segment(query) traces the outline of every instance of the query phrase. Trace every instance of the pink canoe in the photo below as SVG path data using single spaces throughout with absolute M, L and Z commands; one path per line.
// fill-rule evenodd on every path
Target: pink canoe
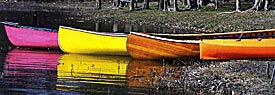
M 6 24 L 4 25 L 8 38 L 13 45 L 18 47 L 22 47 L 39 48 L 46 48 L 55 49 L 59 49 L 58 40 L 58 34 L 57 32 L 49 31 L 49 29 L 45 28 L 39 28 L 27 27 L 21 26 L 23 27 L 16 25 L 8 25 Z

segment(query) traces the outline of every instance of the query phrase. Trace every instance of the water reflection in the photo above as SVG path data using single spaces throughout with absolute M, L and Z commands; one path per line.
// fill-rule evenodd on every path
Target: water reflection
M 5 62 L 1 62 L 3 70 L 0 77 L 1 81 L 0 83 L 1 87 L 0 86 L 1 91 L 4 90 L 3 94 L 4 93 L 16 92 L 21 93 L 34 93 L 38 91 L 39 92 L 47 90 L 53 90 L 57 87 L 55 85 L 57 81 L 57 62 L 61 54 L 57 52 L 53 52 L 34 50 L 27 50 L 15 49 L 7 53 L 6 57 Z
M 175 80 L 179 78 L 180 70 L 180 66 L 178 66 L 170 64 L 161 64 L 160 61 L 148 60 L 131 60 L 131 61 L 128 65 L 127 69 L 127 73 L 126 73 L 128 81 L 127 82 L 128 86 L 137 87 L 155 88 L 159 83 L 158 83 L 161 78 L 165 78 L 165 77 L 169 80 Z
M 58 68 L 58 79 L 57 90 L 72 91 L 88 93 L 110 93 L 114 93 L 118 94 L 127 93 L 127 90 L 125 86 L 126 84 L 126 69 L 129 62 L 131 58 L 127 56 L 116 56 L 94 55 L 90 55 L 70 54 L 65 54 L 60 58 Z

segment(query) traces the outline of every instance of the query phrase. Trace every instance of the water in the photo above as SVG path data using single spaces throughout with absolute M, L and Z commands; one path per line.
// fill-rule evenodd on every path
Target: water
M 62 52 L 56 51 L 31 50 L 27 49 L 14 49 L 6 53 L 2 52 L 0 56 L 0 92 L 4 94 L 23 94 L 21 93 L 30 94 L 74 94 L 120 94 L 139 93 L 148 94 L 148 92 L 144 92 L 144 89 L 150 92 L 153 86 L 150 86 L 150 70 L 153 69 L 160 73 L 162 69 L 162 65 L 154 62 L 148 61 L 133 60 L 128 56 L 117 56 L 95 55 L 66 54 L 60 53 Z M 142 77 L 140 79 L 137 77 Z
M 72 27 L 89 30 L 93 31 L 104 32 L 129 32 L 133 31 L 142 32 L 168 33 L 172 33 L 177 31 L 181 31 L 182 32 L 184 30 L 170 29 L 162 27 L 159 27 L 151 25 L 141 25 L 125 23 L 104 22 L 97 22 L 90 20 L 82 20 L 86 18 L 85 17 L 73 15 L 71 13 L 67 12 L 59 12 L 39 11 L 0 11 L 1 16 L 0 17 L 0 21 L 7 21 L 19 23 L 21 25 L 32 26 L 50 28 L 54 29 L 58 29 L 59 25 L 69 26 Z

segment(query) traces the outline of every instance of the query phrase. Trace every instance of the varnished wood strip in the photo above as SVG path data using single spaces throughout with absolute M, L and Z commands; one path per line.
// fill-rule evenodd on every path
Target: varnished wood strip
M 173 42 L 160 40 L 149 38 L 143 37 L 138 35 L 130 34 L 128 37 L 127 44 L 127 48 L 128 52 L 133 58 L 140 59 L 149 59 L 168 58 L 184 57 L 193 56 L 198 56 L 199 50 L 199 48 L 197 43 L 193 44 L 180 42 Z

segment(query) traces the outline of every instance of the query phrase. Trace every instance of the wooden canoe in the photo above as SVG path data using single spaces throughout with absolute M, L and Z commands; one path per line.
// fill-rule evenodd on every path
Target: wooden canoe
M 7 34 L 7 36 L 10 41 L 14 46 L 21 47 L 39 48 L 46 48 L 55 49 L 59 49 L 58 40 L 58 34 L 56 30 L 54 30 L 46 28 L 39 28 L 35 27 L 21 26 L 17 24 L 4 24 L 5 30 Z
M 185 40 L 194 40 L 211 39 L 242 39 L 259 38 L 274 38 L 275 36 L 275 29 L 267 29 L 265 30 L 246 31 L 233 32 L 221 33 L 209 33 L 193 34 L 161 34 L 151 33 L 150 35 L 154 36 L 158 36 L 159 37 L 172 39 Z
M 204 39 L 236 39 L 240 38 L 240 39 L 261 38 L 274 38 L 275 33 L 275 29 L 270 29 L 268 30 L 247 31 L 237 32 L 222 33 L 202 34 L 167 34 L 145 33 L 139 33 L 133 32 L 128 36 L 127 47 L 128 52 L 133 58 L 138 59 L 151 59 L 170 58 L 191 58 L 189 57 L 195 58 L 199 57 L 199 42 Z
M 275 51 L 274 53 L 275 47 L 275 39 L 243 39 L 239 40 L 233 39 L 217 39 L 215 40 L 203 40 L 200 44 L 200 58 L 204 60 L 223 60 L 236 59 L 240 59 L 267 58 L 275 58 Z
M 199 56 L 199 41 L 187 40 L 178 40 L 163 38 L 155 36 L 150 36 L 152 35 L 147 34 L 132 32 L 128 35 L 127 45 L 127 49 L 130 56 L 136 59 L 151 59 L 168 58 L 187 57 L 194 57 Z
M 59 28 L 58 40 L 59 38 L 59 43 L 61 50 L 67 53 L 72 53 L 91 54 L 96 54 L 115 55 L 128 55 L 126 47 L 127 36 L 126 34 L 118 33 L 104 33 L 89 31 L 78 29 L 73 28 L 69 27 L 61 26 Z
M 74 89 L 80 87 L 87 87 L 87 85 L 95 84 L 120 85 L 125 85 L 126 81 L 125 74 L 126 76 L 126 69 L 128 64 L 131 59 L 131 57 L 127 56 L 118 56 L 98 55 L 92 55 L 72 54 L 65 54 L 60 57 L 59 61 L 58 70 L 58 82 L 62 84 L 57 85 L 58 88 L 69 88 Z M 76 82 L 83 84 L 78 86 L 73 85 L 75 81 Z

